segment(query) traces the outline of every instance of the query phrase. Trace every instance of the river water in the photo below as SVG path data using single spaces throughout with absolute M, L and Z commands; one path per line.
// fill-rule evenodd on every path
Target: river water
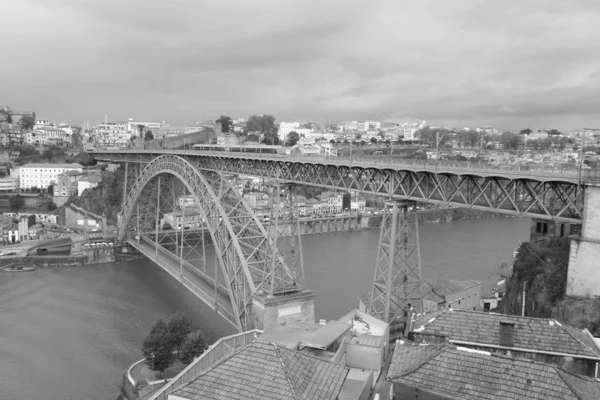
M 26 273 L 0 273 L 0 399 L 23 400 L 52 399 L 117 399 L 122 378 L 122 371 L 141 357 L 140 348 L 145 335 L 157 318 L 165 318 L 177 311 L 184 311 L 192 322 L 194 329 L 202 329 L 209 340 L 213 341 L 222 335 L 234 333 L 233 328 L 179 285 L 173 278 L 149 261 L 142 260 L 125 263 L 96 265 L 79 268 L 42 269 Z M 420 225 L 420 232 L 423 274 L 427 278 L 437 278 L 440 273 L 449 278 L 486 280 L 497 265 L 510 259 L 512 250 L 519 240 L 527 240 L 529 232 L 529 219 L 492 219 L 459 221 Z M 315 309 L 317 318 L 331 319 L 340 317 L 357 306 L 356 296 L 370 290 L 376 256 L 379 230 L 336 233 L 302 237 L 307 286 L 317 294 Z

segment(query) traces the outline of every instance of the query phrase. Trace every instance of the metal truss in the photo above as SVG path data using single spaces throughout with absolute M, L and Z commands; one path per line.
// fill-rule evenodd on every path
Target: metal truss
M 296 202 L 295 192 L 296 184 L 289 182 L 283 184 L 276 180 L 273 183 L 270 206 L 270 214 L 268 231 L 279 252 L 294 275 L 296 284 L 302 286 L 304 283 L 304 270 L 298 209 Z
M 239 330 L 252 329 L 251 309 L 252 303 L 251 295 L 256 292 L 277 293 L 299 290 L 295 276 L 278 253 L 266 230 L 256 217 L 251 209 L 235 189 L 229 180 L 219 173 L 211 173 L 203 172 L 184 158 L 173 155 L 163 155 L 150 160 L 128 192 L 119 226 L 119 239 L 123 240 L 125 236 L 132 228 L 143 233 L 156 229 L 156 213 L 157 195 L 144 194 L 144 190 L 151 181 L 159 176 L 170 175 L 182 183 L 186 191 L 192 195 L 199 207 L 202 219 L 214 245 L 218 261 L 221 267 L 237 325 Z M 183 238 L 177 247 L 187 247 Z M 141 221 L 138 229 L 137 220 Z
M 252 175 L 335 189 L 352 190 L 379 195 L 398 200 L 407 200 L 459 207 L 575 223 L 581 223 L 585 185 L 575 180 L 558 176 L 538 176 L 533 174 L 497 171 L 461 170 L 449 170 L 412 166 L 376 165 L 376 161 L 369 164 L 351 165 L 310 159 L 294 160 L 236 155 L 206 154 L 191 151 L 132 152 L 105 152 L 93 154 L 97 159 L 121 162 L 131 160 L 147 162 L 162 153 L 177 153 L 202 170 Z
M 408 202 L 388 202 L 383 217 L 376 265 L 371 295 L 368 306 L 368 310 L 370 314 L 392 324 L 401 320 L 404 321 L 404 313 L 407 309 L 409 304 L 419 311 L 423 310 L 423 300 L 421 266 L 417 218 L 409 213 L 408 208 L 412 205 Z

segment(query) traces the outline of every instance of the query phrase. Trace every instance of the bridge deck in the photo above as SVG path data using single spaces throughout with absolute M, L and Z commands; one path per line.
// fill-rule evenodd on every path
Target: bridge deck
M 183 267 L 180 269 L 178 256 L 159 246 L 157 253 L 155 243 L 147 237 L 141 236 L 140 241 L 132 238 L 128 237 L 128 243 L 180 282 L 195 295 L 206 304 L 222 316 L 235 327 L 238 328 L 238 324 L 232 310 L 231 302 L 228 295 L 223 293 L 224 287 L 218 284 L 216 292 L 213 280 L 207 276 L 203 276 L 203 273 L 187 262 L 183 262 Z
M 218 152 L 187 150 L 133 150 L 111 151 L 96 150 L 89 152 L 101 160 L 103 155 L 115 154 L 130 155 L 145 155 L 158 156 L 164 154 L 171 154 L 183 156 L 214 157 L 237 159 L 252 159 L 278 162 L 328 165 L 353 168 L 358 167 L 368 169 L 376 169 L 407 170 L 417 172 L 429 172 L 441 174 L 474 175 L 485 177 L 498 177 L 508 179 L 529 179 L 542 182 L 549 181 L 557 181 L 578 184 L 580 180 L 580 172 L 576 169 L 558 169 L 541 166 L 536 168 L 512 166 L 503 166 L 481 163 L 418 160 L 410 159 L 394 159 L 381 157 L 316 156 L 286 155 L 287 156 L 264 154 Z M 248 171 L 247 175 L 252 175 L 252 171 Z

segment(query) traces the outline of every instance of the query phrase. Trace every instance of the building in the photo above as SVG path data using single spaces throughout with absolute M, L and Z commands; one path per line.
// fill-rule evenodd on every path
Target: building
M 57 184 L 58 179 L 58 175 L 67 171 L 75 171 L 82 172 L 83 170 L 81 165 L 76 163 L 66 164 L 41 164 L 30 163 L 19 167 L 20 187 L 23 190 L 34 188 L 47 189 L 49 185 Z
M 364 212 L 366 205 L 366 201 L 364 197 L 359 194 L 359 192 L 350 192 L 350 211 L 360 213 Z
M 477 351 L 464 347 L 448 345 L 418 345 L 403 341 L 397 341 L 386 380 L 392 383 L 393 395 L 394 399 L 421 400 L 454 400 L 458 399 L 473 400 L 485 399 L 494 400 L 563 400 L 600 399 L 600 381 L 593 378 L 572 374 L 554 365 L 503 356 L 483 351 Z
M 128 123 L 118 123 L 105 121 L 104 123 L 98 124 L 94 131 L 94 138 L 96 143 L 101 147 L 126 147 L 132 135 L 128 128 Z
M 0 192 L 13 192 L 18 191 L 19 187 L 19 180 L 18 178 L 10 177 L 2 177 L 4 178 L 0 178 Z
M 480 301 L 480 309 L 487 312 L 496 310 L 500 304 L 503 298 L 506 291 L 506 279 L 501 279 L 503 280 L 498 281 L 495 287 L 490 295 L 483 296 Z
M 555 364 L 571 372 L 592 376 L 597 374 L 600 357 L 600 350 L 593 337 L 587 330 L 580 330 L 552 319 L 536 318 L 472 311 L 450 309 L 422 316 L 413 321 L 408 338 L 418 343 L 450 343 L 454 345 L 516 357 L 526 358 L 535 361 Z
M 285 141 L 287 138 L 288 134 L 292 131 L 297 131 L 300 127 L 301 126 L 299 122 L 281 122 L 279 126 L 278 135 L 278 136 L 281 141 Z
M 544 238 L 554 238 L 567 237 L 571 235 L 580 235 L 582 226 L 581 224 L 569 223 L 557 221 L 538 219 L 540 218 L 531 218 L 530 227 L 530 241 L 532 243 Z
M 337 363 L 322 359 L 270 343 L 256 341 L 247 345 L 222 362 L 202 373 L 190 382 L 173 392 L 167 399 L 174 400 L 219 400 L 223 399 L 236 400 L 293 400 L 302 399 L 337 400 L 350 370 Z
M 265 216 L 270 214 L 270 196 L 264 192 L 255 191 L 243 195 L 244 200 L 248 203 L 257 216 Z
M 191 195 L 185 195 L 187 196 L 182 196 L 178 198 L 178 205 L 179 209 L 183 208 L 184 207 L 197 207 L 200 205 L 196 204 L 195 198 Z
M 203 221 L 202 214 L 200 209 L 195 207 L 186 207 L 181 210 L 176 210 L 165 214 L 160 226 L 164 226 L 166 222 L 174 229 L 181 229 L 182 225 L 186 228 L 197 228 L 203 225 Z
M 81 178 L 77 181 L 77 190 L 78 196 L 81 196 L 86 189 L 96 188 L 101 181 L 101 179 L 99 176 L 95 175 L 96 176 L 89 176 Z
M 18 225 L 19 241 L 25 241 L 29 239 L 29 219 L 27 216 L 23 216 L 18 220 Z
M 335 214 L 343 212 L 343 195 L 340 193 L 327 191 L 322 193 L 319 197 L 322 202 L 322 210 L 324 214 Z
M 62 173 L 57 176 L 57 184 L 54 188 L 53 196 L 68 197 L 75 193 L 78 193 L 78 181 L 83 177 L 83 173 L 79 171 L 74 170 L 72 171 L 67 171 Z

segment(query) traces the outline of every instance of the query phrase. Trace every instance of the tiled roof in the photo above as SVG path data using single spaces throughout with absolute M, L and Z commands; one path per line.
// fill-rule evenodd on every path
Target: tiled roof
M 431 334 L 443 336 L 451 340 L 478 343 L 484 345 L 499 345 L 499 321 L 514 322 L 514 347 L 536 351 L 542 351 L 600 358 L 600 351 L 594 347 L 592 342 L 584 340 L 585 334 L 577 329 L 551 319 L 535 318 L 462 310 L 445 310 L 440 312 L 423 316 L 412 324 L 412 332 L 423 334 Z
M 396 346 L 386 380 L 450 397 L 468 400 L 493 400 L 497 399 L 508 400 L 527 400 L 531 399 L 564 400 L 600 399 L 600 381 L 593 378 L 570 374 L 553 365 L 518 359 L 447 345 L 418 345 L 399 341 Z
M 338 364 L 326 361 L 268 343 L 254 342 L 241 349 L 233 355 L 174 392 L 173 395 L 192 400 L 292 400 L 336 400 L 349 370 Z

